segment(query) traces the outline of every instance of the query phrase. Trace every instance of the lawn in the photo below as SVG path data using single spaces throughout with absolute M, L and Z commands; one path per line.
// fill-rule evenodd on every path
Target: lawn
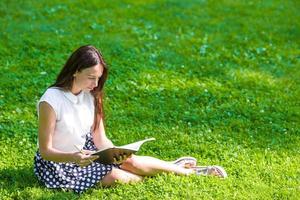
M 236 1 L 232 0 L 212 1 L 201 0 L 135 1 L 57 1 L 30 1 L 2 0 L 0 4 L 0 109 L 0 199 L 185 199 L 299 199 L 300 187 L 300 139 L 299 135 L 300 113 L 300 4 L 298 0 L 282 1 Z M 151 178 L 146 178 L 143 183 L 126 185 L 105 189 L 91 189 L 79 196 L 71 192 L 47 189 L 39 183 L 33 172 L 33 159 L 37 146 L 37 122 L 36 103 L 47 87 L 54 82 L 57 74 L 72 51 L 83 44 L 93 44 L 101 50 L 111 70 L 105 89 L 106 132 L 115 144 L 119 145 L 154 136 L 156 141 L 144 145 L 138 154 L 154 156 L 163 159 L 172 160 L 184 155 L 196 156 L 200 165 L 222 165 L 228 171 L 229 179 L 222 180 L 212 177 L 204 177 L 194 176 L 186 177 L 164 174 Z

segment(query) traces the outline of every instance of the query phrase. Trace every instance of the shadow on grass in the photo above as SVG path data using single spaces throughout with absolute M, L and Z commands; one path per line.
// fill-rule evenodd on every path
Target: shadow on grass
M 16 199 L 27 199 L 31 198 L 38 199 L 65 199 L 70 196 L 75 197 L 79 196 L 71 192 L 59 192 L 62 190 L 47 190 L 38 180 L 35 176 L 33 172 L 33 167 L 21 167 L 23 168 L 8 169 L 8 168 L 0 170 L 0 183 L 1 189 L 7 192 L 11 198 Z
M 36 177 L 34 176 L 33 169 L 32 167 L 23 167 L 25 168 L 21 168 L 9 169 L 7 168 L 0 170 L 2 188 L 9 190 L 13 188 L 18 190 L 22 190 L 28 187 L 39 187 L 40 185 Z
M 71 199 L 69 198 L 75 199 L 80 196 L 72 192 L 63 192 L 59 190 L 46 189 L 38 180 L 35 176 L 33 172 L 33 167 L 21 167 L 23 168 L 8 169 L 8 168 L 0 170 L 0 185 L 2 190 L 6 191 L 6 194 L 13 199 L 67 199 Z

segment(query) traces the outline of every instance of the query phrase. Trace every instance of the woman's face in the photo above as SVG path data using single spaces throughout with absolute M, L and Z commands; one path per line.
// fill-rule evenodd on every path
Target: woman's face
M 103 71 L 103 67 L 99 64 L 96 65 L 85 69 L 82 70 L 82 71 L 74 73 L 74 79 L 72 88 L 72 92 L 75 94 L 77 94 L 81 92 L 82 90 L 86 91 L 90 91 L 97 87 L 99 78 L 102 76 Z

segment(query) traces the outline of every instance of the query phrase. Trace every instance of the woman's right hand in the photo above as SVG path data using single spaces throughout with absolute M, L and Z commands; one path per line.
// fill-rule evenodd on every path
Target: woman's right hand
M 84 167 L 90 165 L 92 162 L 98 158 L 100 157 L 96 155 L 92 155 L 93 151 L 83 150 L 80 152 L 75 152 L 73 155 L 74 162 L 81 167 Z

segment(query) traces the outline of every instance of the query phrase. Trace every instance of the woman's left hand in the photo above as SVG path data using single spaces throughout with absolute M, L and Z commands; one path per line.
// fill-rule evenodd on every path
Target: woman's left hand
M 121 164 L 129 157 L 131 156 L 129 155 L 124 154 L 122 155 L 117 156 L 119 157 L 114 157 L 114 162 L 112 163 L 117 164 Z

